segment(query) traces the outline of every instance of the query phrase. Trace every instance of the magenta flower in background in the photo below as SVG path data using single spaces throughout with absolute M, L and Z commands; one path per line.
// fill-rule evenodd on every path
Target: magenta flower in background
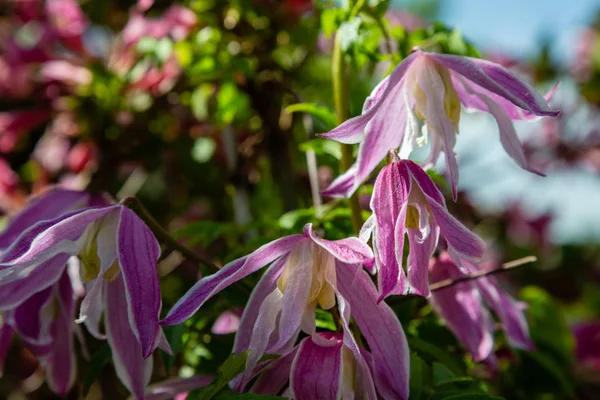
M 488 276 L 453 285 L 433 292 L 431 298 L 431 305 L 438 315 L 444 319 L 449 327 L 472 355 L 475 361 L 489 360 L 494 364 L 493 351 L 495 325 L 489 310 L 493 311 L 501 323 L 510 345 L 516 348 L 528 350 L 533 350 L 534 346 L 529 336 L 527 321 L 523 312 L 527 305 L 516 300 L 500 288 L 495 278 Z M 432 259 L 430 265 L 430 274 L 433 283 L 448 279 L 455 279 L 480 270 L 477 266 L 466 260 L 461 260 L 461 268 L 456 264 L 448 254 L 444 252 L 436 259 Z
M 375 259 L 375 266 L 378 272 L 379 302 L 389 295 L 412 293 L 429 297 L 428 269 L 429 261 L 436 248 L 440 234 L 445 238 L 451 254 L 470 259 L 476 259 L 482 256 L 485 248 L 485 242 L 465 227 L 448 212 L 443 195 L 422 168 L 410 160 L 396 160 L 382 169 L 376 180 L 371 201 L 372 214 L 363 227 L 360 236 L 365 243 L 372 234 Z M 404 235 L 407 235 L 410 248 L 406 266 L 408 281 L 403 268 Z
M 117 374 L 126 387 L 137 396 L 141 397 L 150 377 L 152 369 L 152 359 L 147 359 L 159 344 L 165 351 L 170 351 L 158 323 L 161 301 L 156 266 L 160 251 L 158 243 L 146 225 L 129 209 L 120 205 L 105 206 L 105 202 L 92 199 L 85 193 L 61 190 L 55 190 L 35 200 L 21 213 L 15 217 L 0 238 L 0 242 L 11 244 L 0 256 L 0 309 L 9 310 L 54 284 L 64 274 L 68 257 L 77 256 L 80 261 L 80 276 L 86 287 L 86 294 L 81 303 L 79 321 L 84 322 L 91 334 L 101 339 L 107 338 L 111 347 Z M 101 332 L 99 325 L 103 313 L 105 333 Z M 86 206 L 72 211 L 77 206 Z
M 201 280 L 185 294 L 170 311 L 161 324 L 170 325 L 181 323 L 190 317 L 210 298 L 228 286 L 267 265 L 271 264 L 255 288 L 245 308 L 237 333 L 233 351 L 239 353 L 250 350 L 245 371 L 232 384 L 235 390 L 242 390 L 263 367 L 259 360 L 265 353 L 285 355 L 292 351 L 301 330 L 310 335 L 315 334 L 315 310 L 318 304 L 325 311 L 337 305 L 345 325 L 353 317 L 369 345 L 372 357 L 372 366 L 376 389 L 384 398 L 406 398 L 408 394 L 408 348 L 401 325 L 391 309 L 385 303 L 377 304 L 377 292 L 369 277 L 359 264 L 372 264 L 373 255 L 369 247 L 358 239 L 353 238 L 331 241 L 319 238 L 308 223 L 304 230 L 304 234 L 288 236 L 264 245 L 251 254 L 231 262 L 216 273 Z
M 47 121 L 50 117 L 50 112 L 47 110 L 35 109 L 34 110 L 7 112 L 0 113 L 0 152 L 6 153 L 12 151 L 21 136 L 27 133 Z
M 583 365 L 594 369 L 600 372 L 600 321 L 587 321 L 575 325 L 572 330 L 575 338 L 576 346 L 575 354 L 579 362 Z
M 551 109 L 544 98 L 528 84 L 513 75 L 502 66 L 478 59 L 447 54 L 430 53 L 417 49 L 400 63 L 391 74 L 378 85 L 364 103 L 362 115 L 349 120 L 322 136 L 344 143 L 361 143 L 356 163 L 345 173 L 336 179 L 323 193 L 335 197 L 345 197 L 353 193 L 375 168 L 390 150 L 400 148 L 401 158 L 407 158 L 415 146 L 430 142 L 431 152 L 425 163 L 425 168 L 434 165 L 442 150 L 445 154 L 454 199 L 458 180 L 458 169 L 454 150 L 462 103 L 466 108 L 488 112 L 493 115 L 499 128 L 501 143 L 506 151 L 518 165 L 531 171 L 511 120 L 525 120 L 540 116 L 556 116 L 560 112 Z M 419 119 L 423 124 L 423 129 L 419 130 Z

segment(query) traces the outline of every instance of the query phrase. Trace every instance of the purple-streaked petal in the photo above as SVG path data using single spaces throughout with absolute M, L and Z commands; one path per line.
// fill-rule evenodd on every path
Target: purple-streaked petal
M 358 166 L 354 163 L 347 171 L 335 178 L 331 184 L 325 189 L 321 192 L 323 196 L 327 196 L 337 198 L 343 198 L 354 192 L 357 188 L 355 178 L 358 170 Z
M 511 120 L 504 110 L 500 106 L 495 103 L 488 97 L 482 94 L 478 96 L 487 104 L 490 113 L 495 119 L 499 130 L 500 142 L 507 153 L 515 162 L 520 167 L 529 171 L 543 176 L 544 175 L 530 167 L 521 144 Z
M 483 307 L 480 296 L 470 282 L 465 282 L 435 291 L 431 297 L 431 304 L 434 309 L 446 322 L 448 326 L 473 356 L 474 361 L 480 361 L 488 357 L 493 349 L 493 333 L 494 329 L 491 317 L 487 309 Z M 446 258 L 435 260 L 430 269 L 431 279 L 433 283 L 450 278 L 455 279 L 464 275 L 453 262 Z
M 64 397 L 73 385 L 75 381 L 77 371 L 76 364 L 76 355 L 74 349 L 73 319 L 75 310 L 72 287 L 68 275 L 64 272 L 56 287 L 55 294 L 58 301 L 58 314 L 55 318 L 52 324 L 51 331 L 53 339 L 52 352 L 43 361 L 46 368 L 46 374 L 48 383 L 51 389 L 56 393 Z
M 456 142 L 456 132 L 451 120 L 447 116 L 444 103 L 445 89 L 444 83 L 439 73 L 434 67 L 433 63 L 422 61 L 417 74 L 418 83 L 423 92 L 426 99 L 424 110 L 420 110 L 432 135 L 438 135 L 442 140 L 444 144 L 444 152 L 446 156 L 446 162 L 454 200 L 456 200 L 457 195 L 458 175 L 458 167 L 454 151 L 454 147 Z
M 30 297 L 32 293 L 40 292 L 54 284 L 60 277 L 66 265 L 69 256 L 61 254 L 54 257 L 49 260 L 44 262 L 37 268 L 35 273 L 30 275 L 26 278 L 18 280 L 5 284 L 0 284 L 0 310 L 5 310 L 13 308 L 17 306 Z
M 443 195 L 437 187 L 432 180 L 422 168 L 417 164 L 410 160 L 403 160 L 402 162 L 404 163 L 410 172 L 410 174 L 417 184 L 421 190 L 425 195 L 430 197 L 441 205 L 445 207 L 446 203 Z
M 3 374 L 4 362 L 8 353 L 9 352 L 14 334 L 13 330 L 8 324 L 4 323 L 0 327 L 0 378 Z
M 51 309 L 53 297 L 53 288 L 50 287 L 33 295 L 23 302 L 11 312 L 12 316 L 9 320 L 12 327 L 19 336 L 30 346 L 35 346 L 39 348 L 38 354 L 46 352 L 42 348 L 52 343 L 51 327 L 54 316 Z
M 394 88 L 400 84 L 403 77 L 415 58 L 419 56 L 419 52 L 415 52 L 404 59 L 392 72 L 386 79 L 386 84 L 377 87 L 372 96 L 375 101 L 369 100 L 369 103 L 373 103 L 362 115 L 349 119 L 337 127 L 327 133 L 320 135 L 320 136 L 338 141 L 344 143 L 356 143 L 360 141 L 362 136 L 361 134 L 369 122 L 379 110 L 387 98 L 391 95 Z
M 556 116 L 561 112 L 556 110 L 551 109 L 544 98 L 532 87 L 524 81 L 516 77 L 502 66 L 484 60 L 447 54 L 428 53 L 429 56 L 482 88 L 508 100 L 515 105 L 536 115 L 543 116 Z
M 281 314 L 279 324 L 279 337 L 275 345 L 269 350 L 276 352 L 290 341 L 298 332 L 306 309 L 309 302 L 313 277 L 313 263 L 316 256 L 312 251 L 313 243 L 309 239 L 298 243 L 289 255 L 284 266 L 283 274 L 290 270 L 290 273 L 282 277 L 285 281 L 285 288 L 281 302 Z
M 378 281 L 380 293 L 379 301 L 404 286 L 405 277 L 402 267 L 402 258 L 397 258 L 397 254 L 403 248 L 404 234 L 396 230 L 404 227 L 407 203 L 411 185 L 410 176 L 404 163 L 397 162 L 383 168 L 376 179 L 371 200 L 371 208 L 376 221 L 376 226 L 373 237 L 373 244 L 378 272 Z
M 437 245 L 439 236 L 439 227 L 435 226 L 423 240 L 415 229 L 408 229 L 408 237 L 410 248 L 407 264 L 407 270 L 408 280 L 410 284 L 410 293 L 420 295 L 428 298 L 430 294 L 428 278 L 429 274 L 429 261 L 433 254 Z
M 113 206 L 103 208 L 80 210 L 65 214 L 55 219 L 40 222 L 26 231 L 2 254 L 0 264 L 0 282 L 5 283 L 25 278 L 38 269 L 42 263 L 59 254 L 78 255 L 84 243 L 86 230 L 89 225 L 121 206 Z
M 69 211 L 85 206 L 89 198 L 88 194 L 84 192 L 69 190 L 58 188 L 54 188 L 38 196 L 32 198 L 7 224 L 5 228 L 0 234 L 0 249 L 6 249 L 15 241 L 21 233 L 40 221 L 53 219 Z
M 470 231 L 448 212 L 446 208 L 440 205 L 435 201 L 428 197 L 428 203 L 436 223 L 439 226 L 441 235 L 445 238 L 449 246 L 455 251 L 467 259 L 478 259 L 483 255 L 486 246 L 484 241 L 481 238 Z
M 274 394 L 279 393 L 284 386 L 289 381 L 291 366 L 296 354 L 296 348 L 293 351 L 277 359 L 270 362 L 268 366 L 261 373 L 248 392 L 260 394 Z
M 144 400 L 168 400 L 173 398 L 177 398 L 177 395 L 184 394 L 192 390 L 205 387 L 215 379 L 210 376 L 194 376 L 189 378 L 174 378 L 159 382 L 151 385 L 146 388 L 144 396 Z M 133 395 L 127 400 L 134 400 Z
M 156 347 L 156 338 L 159 332 L 159 314 L 161 306 L 161 297 L 157 271 L 157 261 L 160 254 L 160 247 L 157 240 L 149 229 L 138 216 L 126 207 L 121 207 L 118 231 L 118 257 L 126 292 L 131 328 L 141 344 L 144 358 L 148 357 Z
M 377 304 L 378 294 L 374 285 L 365 271 L 355 266 L 337 263 L 336 267 L 338 290 L 351 307 L 352 315 L 367 342 L 372 354 L 375 383 L 376 388 L 383 398 L 398 399 L 408 399 L 409 377 L 409 350 L 405 335 L 399 320 L 389 306 L 383 302 Z
M 341 395 L 342 373 L 342 341 L 333 342 L 328 346 L 323 346 L 315 343 L 311 337 L 307 337 L 300 344 L 290 372 L 290 385 L 291 391 L 295 400 L 335 400 L 339 399 Z
M 287 257 L 281 257 L 270 266 L 265 272 L 253 290 L 249 299 L 244 309 L 236 335 L 233 347 L 233 353 L 241 353 L 249 349 L 253 330 L 256 325 L 256 323 L 261 305 L 265 300 L 277 287 L 277 282 Z
M 193 315 L 202 305 L 207 300 L 233 283 L 245 277 L 289 252 L 300 240 L 304 239 L 304 235 L 297 234 L 289 236 L 276 240 L 261 247 L 248 256 L 233 261 L 222 268 L 216 273 L 204 278 L 195 284 L 175 305 L 169 312 L 166 318 L 160 322 L 163 325 L 173 325 L 181 323 Z
M 367 362 L 363 356 L 363 352 L 356 342 L 349 326 L 351 315 L 350 306 L 340 293 L 336 291 L 337 296 L 339 313 L 341 318 L 343 331 L 343 343 L 352 353 L 356 362 L 356 371 L 355 382 L 351 383 L 356 386 L 354 392 L 360 394 L 360 398 L 377 400 L 377 396 L 373 380 L 372 374 Z M 342 394 L 343 399 L 349 397 Z M 347 386 L 343 384 L 342 387 Z
M 142 399 L 144 395 L 144 390 L 150 379 L 153 363 L 151 358 L 144 359 L 139 342 L 131 328 L 129 318 L 125 285 L 121 276 L 117 276 L 115 280 L 104 286 L 105 291 L 104 295 L 105 303 L 105 325 L 107 338 L 112 351 L 113 361 L 117 375 L 126 388 L 138 398 Z
M 527 350 L 534 350 L 534 346 L 529 336 L 529 331 L 527 321 L 524 312 L 525 305 L 517 301 L 500 288 L 495 278 L 491 277 L 483 277 L 473 281 L 474 285 L 480 292 L 485 302 L 494 312 L 500 320 L 505 331 L 510 344 L 514 347 Z
M 343 262 L 351 264 L 368 263 L 372 260 L 374 256 L 372 250 L 366 243 L 355 237 L 332 241 L 324 239 L 318 236 L 312 228 L 312 224 L 308 223 L 304 228 L 304 231 L 312 240 L 315 243 L 326 250 L 337 259 Z

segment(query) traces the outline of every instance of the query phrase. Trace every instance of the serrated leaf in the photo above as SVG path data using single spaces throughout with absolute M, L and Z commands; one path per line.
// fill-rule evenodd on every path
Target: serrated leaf
M 336 117 L 334 112 L 323 106 L 312 103 L 297 103 L 286 107 L 285 111 L 289 113 L 300 112 L 308 113 L 309 114 L 318 120 L 329 130 L 333 129 L 336 125 Z

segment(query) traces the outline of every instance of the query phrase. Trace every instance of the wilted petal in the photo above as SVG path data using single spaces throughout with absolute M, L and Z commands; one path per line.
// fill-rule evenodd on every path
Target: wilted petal
M 207 300 L 233 283 L 245 277 L 289 252 L 298 241 L 304 239 L 304 235 L 293 235 L 276 240 L 261 247 L 248 256 L 233 261 L 223 267 L 216 273 L 204 278 L 195 284 L 175 305 L 169 312 L 166 318 L 160 322 L 163 325 L 174 325 L 183 322 L 195 313 L 202 305 Z
M 141 345 L 144 358 L 148 357 L 154 350 L 159 328 L 158 322 L 161 305 L 161 298 L 157 270 L 157 261 L 160 254 L 160 246 L 152 233 L 139 217 L 126 207 L 121 207 L 118 231 L 118 258 L 125 286 L 131 327 Z
M 551 109 L 544 98 L 532 87 L 524 81 L 516 77 L 503 67 L 497 64 L 484 60 L 458 56 L 449 54 L 442 54 L 428 53 L 429 56 L 484 89 L 489 91 L 508 100 L 515 105 L 534 114 L 542 116 L 556 116 L 561 112 Z
M 144 396 L 144 400 L 167 400 L 178 397 L 176 395 L 184 394 L 192 390 L 205 387 L 215 379 L 209 376 L 194 376 L 189 378 L 174 378 L 153 384 L 146 388 Z M 133 395 L 128 400 L 134 400 Z
M 325 346 L 315 343 L 312 337 L 307 337 L 301 343 L 299 347 L 291 369 L 290 378 L 290 385 L 291 391 L 295 400 L 335 400 L 339 399 L 341 395 L 342 373 L 342 341 L 331 341 L 329 346 Z
M 405 335 L 399 320 L 389 306 L 383 302 L 377 304 L 378 294 L 374 285 L 365 271 L 354 266 L 338 263 L 336 267 L 338 288 L 341 294 L 347 301 L 351 308 L 352 315 L 366 340 L 373 356 L 373 364 L 375 383 L 376 388 L 383 398 L 398 399 L 408 399 L 409 377 L 409 350 Z
M 370 262 L 374 258 L 373 253 L 369 246 L 358 238 L 352 237 L 334 241 L 323 239 L 316 234 L 312 228 L 312 224 L 307 224 L 304 228 L 304 232 L 311 238 L 313 242 L 326 250 L 337 259 L 343 262 L 353 264 Z
M 104 298 L 106 303 L 105 320 L 106 335 L 112 351 L 112 357 L 117 375 L 126 388 L 141 400 L 144 395 L 144 390 L 150 379 L 153 362 L 151 358 L 144 359 L 139 342 L 130 326 L 125 285 L 121 276 L 117 276 L 115 280 L 104 286 L 105 291 Z
M 68 211 L 74 210 L 85 205 L 89 199 L 89 195 L 84 192 L 55 188 L 33 198 L 16 214 L 11 218 L 4 229 L 0 234 L 0 249 L 6 249 L 19 237 L 21 233 L 40 221 L 54 219 Z

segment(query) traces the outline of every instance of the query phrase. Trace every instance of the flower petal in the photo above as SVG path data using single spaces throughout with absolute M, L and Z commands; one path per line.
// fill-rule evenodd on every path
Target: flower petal
M 402 267 L 402 258 L 397 257 L 398 251 L 402 251 L 404 238 L 404 229 L 407 203 L 411 185 L 410 176 L 404 163 L 396 162 L 383 168 L 376 179 L 371 200 L 371 208 L 376 221 L 376 227 L 373 237 L 373 244 L 378 272 L 378 282 L 380 294 L 378 301 L 380 301 L 400 288 L 404 286 L 405 276 Z M 396 230 L 401 229 L 402 233 Z
M 4 229 L 0 234 L 0 249 L 6 249 L 19 237 L 21 233 L 40 221 L 54 219 L 68 211 L 71 211 L 86 205 L 90 195 L 85 192 L 54 188 L 44 193 L 29 200 L 25 207 L 21 210 L 9 221 Z
M 405 335 L 399 320 L 389 306 L 383 302 L 377 304 L 378 297 L 376 288 L 365 271 L 355 266 L 339 263 L 336 267 L 338 288 L 340 293 L 346 300 L 351 308 L 352 315 L 366 340 L 373 356 L 373 362 L 375 385 L 382 398 L 408 399 L 409 377 L 409 350 Z
M 196 312 L 202 305 L 207 300 L 233 283 L 245 277 L 289 252 L 298 241 L 303 239 L 304 235 L 292 235 L 276 240 L 261 247 L 248 256 L 233 261 L 227 264 L 216 273 L 204 278 L 195 284 L 175 305 L 169 312 L 166 318 L 160 322 L 163 325 L 174 325 L 183 322 Z
M 255 382 L 248 392 L 260 394 L 270 394 L 279 393 L 288 381 L 289 380 L 291 367 L 296 354 L 296 348 L 294 350 L 283 356 L 270 362 L 269 366 L 263 370 Z
M 408 238 L 410 245 L 410 249 L 407 263 L 408 265 L 407 270 L 408 280 L 411 286 L 410 293 L 426 297 L 430 295 L 428 276 L 429 278 L 429 261 L 433 255 L 438 242 L 439 234 L 439 227 L 433 227 L 430 233 L 423 240 L 414 229 L 408 229 Z
M 118 257 L 126 292 L 131 328 L 141 345 L 144 358 L 148 357 L 156 347 L 156 339 L 159 332 L 159 314 L 161 306 L 161 297 L 157 271 L 157 263 L 160 253 L 160 247 L 157 240 L 149 229 L 138 216 L 126 207 L 121 207 L 118 231 Z
M 40 264 L 35 273 L 30 275 L 25 278 L 13 281 L 6 284 L 0 284 L 0 310 L 5 310 L 14 308 L 31 296 L 31 294 L 41 291 L 53 285 L 60 278 L 68 260 L 69 256 L 60 254 Z
M 561 112 L 556 110 L 551 109 L 544 98 L 532 87 L 524 81 L 516 77 L 502 66 L 485 60 L 464 57 L 448 54 L 444 54 L 428 53 L 429 56 L 484 89 L 506 99 L 517 106 L 536 115 L 543 116 L 556 116 Z
M 36 354 L 46 353 L 48 349 L 44 346 L 50 345 L 53 339 L 50 331 L 52 323 L 54 317 L 51 309 L 53 297 L 53 288 L 49 287 L 39 292 L 35 293 L 8 314 L 12 316 L 8 320 L 15 332 L 30 346 L 37 348 Z
M 342 143 L 357 143 L 362 140 L 362 132 L 369 122 L 382 106 L 385 101 L 391 94 L 393 89 L 400 83 L 406 72 L 414 60 L 419 56 L 419 52 L 415 52 L 404 59 L 392 72 L 385 80 L 385 84 L 376 87 L 367 100 L 368 104 L 365 111 L 362 115 L 349 119 L 337 127 L 327 133 L 319 135 L 326 138 L 338 141 Z
M 295 358 L 292 364 L 290 376 L 290 385 L 291 391 L 295 400 L 335 400 L 339 399 L 341 395 L 342 365 L 342 341 L 328 346 L 323 346 L 315 343 L 311 337 L 307 337 L 300 344 Z
M 115 280 L 104 286 L 105 291 L 104 296 L 106 310 L 105 315 L 105 325 L 107 338 L 112 351 L 112 357 L 117 375 L 126 388 L 140 399 L 144 397 L 144 390 L 150 379 L 153 363 L 151 358 L 144 359 L 139 342 L 130 326 L 125 285 L 121 276 L 117 276 Z
M 144 400 L 168 400 L 174 398 L 178 398 L 177 395 L 184 394 L 192 390 L 205 387 L 212 382 L 214 378 L 209 376 L 195 376 L 187 378 L 173 378 L 153 384 L 147 387 L 144 394 Z M 128 400 L 134 400 L 133 395 Z
M 337 259 L 343 262 L 352 264 L 363 263 L 369 263 L 374 257 L 372 250 L 369 246 L 358 238 L 354 237 L 333 241 L 324 239 L 317 235 L 312 228 L 312 224 L 308 223 L 304 228 L 304 231 L 312 240 L 315 243 L 326 250 Z

